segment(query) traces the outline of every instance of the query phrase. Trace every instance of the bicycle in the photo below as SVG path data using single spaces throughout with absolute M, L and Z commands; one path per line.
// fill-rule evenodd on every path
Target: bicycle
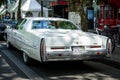
M 111 39 L 112 45 L 112 49 L 111 50 L 113 54 L 114 51 L 116 46 L 116 42 L 119 42 L 120 40 L 120 31 L 118 31 L 118 27 L 112 28 L 111 29 L 109 24 L 105 24 L 107 25 L 104 25 L 103 29 L 101 29 L 97 28 L 96 30 L 98 34 L 109 37 Z

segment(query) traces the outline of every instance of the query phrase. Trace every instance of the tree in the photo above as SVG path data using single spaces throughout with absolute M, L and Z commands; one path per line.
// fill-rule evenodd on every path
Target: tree
M 21 4 L 22 0 L 19 0 L 18 7 L 17 17 L 18 19 L 17 18 L 18 21 L 21 20 Z
M 0 0 L 0 6 L 3 5 L 5 5 L 7 1 L 5 0 Z
M 96 4 L 99 5 L 100 5 L 100 4 L 102 0 L 95 0 Z
M 83 31 L 87 31 L 86 19 L 85 21 L 86 17 L 86 15 L 84 11 L 83 4 L 84 6 L 83 1 L 84 0 L 69 0 L 69 12 L 74 12 L 78 13 L 81 18 L 81 22 L 79 23 L 81 23 L 81 27 Z
M 88 31 L 87 23 L 86 10 L 85 12 L 84 7 L 92 7 L 92 4 L 93 0 L 69 0 L 69 12 L 75 12 L 79 14 L 81 18 L 81 23 L 80 21 L 81 25 L 81 29 L 84 31 Z M 100 5 L 101 0 L 95 0 L 99 6 L 99 3 Z
M 5 5 L 6 5 L 8 0 L 0 0 L 0 6 Z M 17 0 L 10 0 L 10 2 L 15 1 Z

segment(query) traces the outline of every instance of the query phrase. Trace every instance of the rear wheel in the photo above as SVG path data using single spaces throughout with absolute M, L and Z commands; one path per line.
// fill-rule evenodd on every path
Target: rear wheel
M 40 49 L 40 54 L 41 62 L 44 62 L 45 60 L 46 49 L 45 40 L 43 39 L 41 40 Z

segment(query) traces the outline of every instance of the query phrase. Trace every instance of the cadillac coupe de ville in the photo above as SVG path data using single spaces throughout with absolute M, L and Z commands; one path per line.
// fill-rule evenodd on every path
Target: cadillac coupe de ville
M 29 17 L 31 18 L 26 18 L 19 23 L 18 24 L 18 25 L 13 27 L 6 30 L 7 36 L 7 48 L 11 48 L 13 46 L 22 51 L 23 53 L 23 59 L 26 64 L 30 63 L 31 58 L 37 60 L 41 62 L 56 61 L 61 61 L 78 60 L 90 60 L 94 59 L 110 57 L 111 55 L 111 48 L 112 48 L 111 44 L 111 40 L 107 37 L 99 35 L 93 33 L 85 32 L 82 31 L 79 26 L 76 25 L 72 22 L 70 20 L 58 18 L 45 18 Z

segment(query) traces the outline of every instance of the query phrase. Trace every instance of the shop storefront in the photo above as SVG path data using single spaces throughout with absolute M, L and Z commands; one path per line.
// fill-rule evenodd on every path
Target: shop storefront
M 68 19 L 68 0 L 59 0 L 56 2 L 52 2 L 51 5 L 53 9 L 53 16 L 55 17 L 59 17 Z
M 120 2 L 119 0 L 102 0 L 101 4 L 100 5 L 100 9 L 98 17 L 98 28 L 102 29 L 105 25 L 108 25 L 112 28 L 118 26 L 116 25 L 120 25 L 120 10 L 119 12 L 120 8 L 120 4 L 119 6 Z

